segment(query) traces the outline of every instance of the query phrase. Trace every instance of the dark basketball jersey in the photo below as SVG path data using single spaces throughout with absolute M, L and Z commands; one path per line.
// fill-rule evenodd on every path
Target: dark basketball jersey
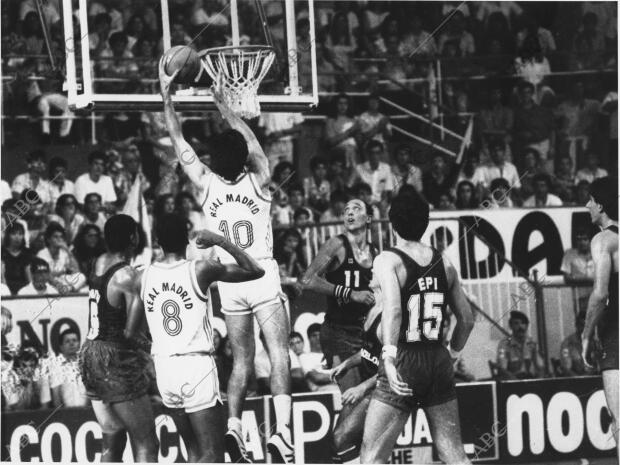
M 360 265 L 356 260 L 348 239 L 344 233 L 338 236 L 343 242 L 345 249 L 345 253 L 344 260 L 337 269 L 326 273 L 325 277 L 327 281 L 335 285 L 342 285 L 356 291 L 369 290 L 369 284 L 372 278 L 372 268 L 366 268 Z M 328 296 L 327 301 L 327 309 L 325 321 L 332 324 L 351 326 L 363 324 L 364 319 L 369 310 L 369 306 L 354 302 L 345 303 L 338 299 L 332 296 Z M 376 252 L 375 248 L 369 244 L 371 256 L 374 259 Z
M 375 320 L 370 327 L 364 334 L 363 346 L 361 350 L 361 356 L 362 360 L 361 369 L 361 373 L 363 380 L 368 379 L 377 374 L 382 347 L 381 343 L 377 337 L 376 330 L 381 321 L 381 314 Z
M 129 264 L 125 262 L 120 262 L 110 267 L 102 276 L 92 276 L 89 291 L 89 330 L 87 338 L 93 340 L 120 342 L 126 340 L 123 333 L 126 325 L 127 314 L 125 306 L 120 309 L 114 307 L 107 301 L 107 287 L 110 280 L 116 271 Z
M 603 313 L 603 316 L 598 326 L 599 330 L 599 335 L 603 336 L 609 332 L 618 331 L 619 294 L 618 296 L 619 291 L 618 282 L 619 276 L 618 271 L 613 271 L 613 264 L 612 266 L 608 286 L 608 301 L 607 306 Z M 618 227 L 613 225 L 606 229 L 618 234 Z
M 442 320 L 446 317 L 447 305 L 448 284 L 441 254 L 434 247 L 431 262 L 426 266 L 420 266 L 406 253 L 396 248 L 391 248 L 390 251 L 396 253 L 403 261 L 406 271 L 406 278 L 405 283 L 401 290 L 401 299 L 402 319 L 399 337 L 399 343 L 416 344 L 442 344 L 443 332 Z

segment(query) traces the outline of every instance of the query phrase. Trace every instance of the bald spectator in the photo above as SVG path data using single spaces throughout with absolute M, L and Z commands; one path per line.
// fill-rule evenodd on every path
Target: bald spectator
M 510 314 L 509 324 L 512 335 L 501 340 L 498 346 L 497 357 L 497 365 L 500 377 L 505 380 L 518 379 L 528 379 L 540 377 L 544 374 L 543 363 L 538 351 L 536 342 L 527 334 L 529 326 L 529 319 L 525 314 L 519 311 L 511 311 Z

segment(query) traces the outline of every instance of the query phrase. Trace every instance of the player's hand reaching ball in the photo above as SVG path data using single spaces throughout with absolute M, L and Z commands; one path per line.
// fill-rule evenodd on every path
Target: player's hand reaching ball
M 180 70 L 181 69 L 177 69 L 172 75 L 168 75 L 165 70 L 164 57 L 162 56 L 159 62 L 159 74 L 160 88 L 162 96 L 165 97 L 170 93 L 170 87 Z
M 194 238 L 195 238 L 197 247 L 201 249 L 204 249 L 219 245 L 226 241 L 224 237 L 209 230 L 205 229 L 196 232 Z
M 370 291 L 366 290 L 360 291 L 355 291 L 355 290 L 351 292 L 351 301 L 363 304 L 369 306 L 374 305 L 375 301 L 374 294 Z
M 402 379 L 395 366 L 393 361 L 388 357 L 384 362 L 385 371 L 391 390 L 397 394 L 403 396 L 412 396 L 413 392 L 411 388 Z

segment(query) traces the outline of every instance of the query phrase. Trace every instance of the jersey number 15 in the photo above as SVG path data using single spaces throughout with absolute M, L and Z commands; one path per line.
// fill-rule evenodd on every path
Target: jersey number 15
M 406 336 L 408 342 L 417 342 L 422 341 L 422 335 L 426 340 L 437 341 L 439 337 L 443 317 L 441 309 L 444 302 L 444 294 L 439 292 L 427 292 L 423 294 L 415 294 L 411 295 L 407 303 L 407 309 L 409 313 L 409 325 Z

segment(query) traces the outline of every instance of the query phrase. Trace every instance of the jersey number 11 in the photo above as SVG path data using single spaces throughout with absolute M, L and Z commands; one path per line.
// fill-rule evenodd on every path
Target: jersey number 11
M 359 288 L 360 274 L 359 270 L 355 270 L 353 273 L 354 283 L 352 287 L 351 284 L 351 271 L 346 269 L 345 274 L 345 287 L 348 287 Z

